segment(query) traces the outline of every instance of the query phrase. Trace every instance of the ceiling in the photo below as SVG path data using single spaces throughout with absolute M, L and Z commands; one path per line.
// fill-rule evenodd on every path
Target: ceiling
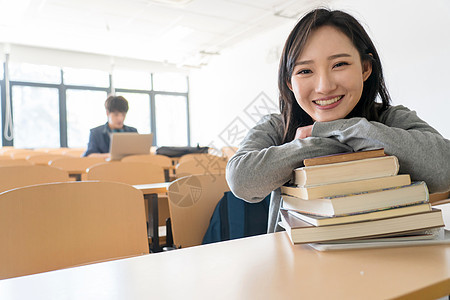
M 283 1 L 279 0 L 0 0 L 0 43 L 15 44 L 93 53 L 117 57 L 124 57 L 175 64 L 179 66 L 199 67 L 208 63 L 210 59 L 228 47 L 255 35 L 292 21 L 312 7 L 328 1 L 302 0 Z

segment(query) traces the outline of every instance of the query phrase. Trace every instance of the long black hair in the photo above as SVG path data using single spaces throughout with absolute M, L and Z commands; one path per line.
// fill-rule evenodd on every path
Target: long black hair
M 385 84 L 380 59 L 373 43 L 361 24 L 352 16 L 347 13 L 337 10 L 333 11 L 328 9 L 320 8 L 310 12 L 300 19 L 288 37 L 285 44 L 280 61 L 278 77 L 279 97 L 279 104 L 284 124 L 284 130 L 283 143 L 291 141 L 294 137 L 297 128 L 303 126 L 311 125 L 314 121 L 298 104 L 293 93 L 289 88 L 288 83 L 290 82 L 294 67 L 297 59 L 303 50 L 309 37 L 319 27 L 327 25 L 334 27 L 343 33 L 350 39 L 357 50 L 361 58 L 361 62 L 370 61 L 372 64 L 372 72 L 368 78 L 364 83 L 361 97 L 354 109 L 345 118 L 356 117 L 356 116 L 378 121 L 380 112 L 386 109 L 390 104 L 390 97 Z M 376 103 L 377 97 L 380 97 L 381 103 Z

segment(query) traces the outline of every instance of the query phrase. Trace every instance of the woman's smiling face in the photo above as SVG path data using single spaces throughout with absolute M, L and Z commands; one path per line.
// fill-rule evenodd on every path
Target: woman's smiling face
M 349 38 L 343 33 L 334 27 L 330 26 L 322 26 L 311 34 L 295 64 L 289 85 L 300 107 L 311 116 L 314 121 L 325 122 L 345 118 L 353 109 L 361 98 L 364 81 L 370 76 L 372 69 L 371 62 L 362 63 L 359 53 Z

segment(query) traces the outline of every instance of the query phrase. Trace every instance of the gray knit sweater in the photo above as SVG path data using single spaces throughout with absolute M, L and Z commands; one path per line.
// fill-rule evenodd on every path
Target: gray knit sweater
M 430 192 L 442 192 L 450 189 L 450 141 L 442 137 L 438 132 L 417 116 L 415 112 L 403 106 L 392 106 L 381 114 L 379 122 L 369 121 L 364 118 L 341 119 L 329 122 L 316 122 L 313 127 L 311 137 L 304 139 L 297 139 L 282 145 L 283 125 L 281 115 L 275 114 L 265 116 L 255 127 L 250 130 L 236 153 L 229 161 L 227 166 L 226 177 L 232 192 L 238 197 L 250 202 L 259 202 L 272 192 L 269 211 L 268 232 L 276 232 L 281 200 L 279 187 L 292 179 L 294 169 L 303 166 L 303 160 L 307 158 L 346 152 L 384 148 L 386 154 L 397 156 L 400 166 L 400 173 L 410 174 L 413 181 L 422 180 L 426 182 Z

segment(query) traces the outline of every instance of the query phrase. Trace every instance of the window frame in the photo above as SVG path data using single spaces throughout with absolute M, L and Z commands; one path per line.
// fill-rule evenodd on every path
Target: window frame
M 110 94 L 112 90 L 113 79 L 111 74 L 109 74 L 109 87 L 100 87 L 76 85 L 68 85 L 63 82 L 64 72 L 62 68 L 60 68 L 60 72 L 61 80 L 59 84 L 55 83 L 45 83 L 21 81 L 9 81 L 9 87 L 11 98 L 10 100 L 12 104 L 12 90 L 13 86 L 26 86 L 33 87 L 54 88 L 58 89 L 59 101 L 59 120 L 60 142 L 60 147 L 68 147 L 67 114 L 67 90 L 74 90 L 102 91 Z M 186 74 L 187 86 L 187 92 L 179 92 L 157 91 L 153 89 L 153 73 L 149 72 L 151 76 L 151 86 L 148 90 L 120 88 L 114 88 L 114 92 L 127 93 L 139 93 L 149 95 L 150 103 L 150 129 L 154 136 L 153 145 L 157 145 L 156 124 L 155 97 L 157 94 L 163 95 L 182 96 L 186 98 L 187 130 L 188 146 L 191 146 L 190 124 L 189 101 L 189 79 Z M 6 70 L 5 62 L 3 62 L 3 79 L 0 79 L 1 114 L 2 126 L 1 124 L 2 134 L 2 146 L 14 146 L 14 138 L 10 141 L 5 138 L 4 133 L 6 110 L 5 74 Z M 11 105 L 11 112 L 13 116 L 13 108 Z

